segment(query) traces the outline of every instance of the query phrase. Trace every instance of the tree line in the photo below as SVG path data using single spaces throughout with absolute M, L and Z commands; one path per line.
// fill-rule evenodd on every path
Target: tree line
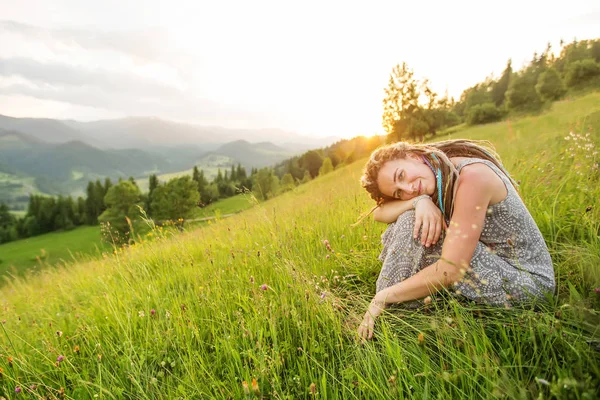
M 458 101 L 445 95 L 441 97 L 431 89 L 430 83 L 427 79 L 417 80 L 413 71 L 404 63 L 393 68 L 384 94 L 382 124 L 389 137 L 389 141 L 411 140 L 422 141 L 427 136 L 434 136 L 442 129 L 465 123 L 472 125 L 483 124 L 500 120 L 511 113 L 536 112 L 570 92 L 575 92 L 591 86 L 600 86 L 600 39 L 576 41 L 568 44 L 561 42 L 560 52 L 556 55 L 549 44 L 542 54 L 535 53 L 530 61 L 518 71 L 513 71 L 512 60 L 509 59 L 500 77 L 489 76 L 484 81 L 464 90 Z

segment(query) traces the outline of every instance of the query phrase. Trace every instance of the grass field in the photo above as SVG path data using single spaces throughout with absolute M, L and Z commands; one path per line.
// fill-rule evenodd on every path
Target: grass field
M 198 209 L 194 216 L 196 218 L 200 218 L 214 216 L 219 216 L 236 213 L 252 207 L 256 202 L 250 194 L 240 194 L 235 196 L 218 201 L 203 208 Z
M 358 183 L 363 162 L 354 163 L 241 213 L 182 235 L 155 230 L 153 241 L 141 243 L 101 259 L 43 271 L 28 279 L 12 279 L 1 288 L 0 395 L 12 399 L 18 390 L 31 397 L 138 399 L 206 398 L 343 399 L 433 398 L 437 399 L 544 398 L 594 399 L 600 396 L 600 357 L 599 344 L 600 280 L 600 210 L 596 204 L 600 192 L 597 148 L 600 144 L 600 92 L 560 102 L 545 114 L 462 130 L 452 136 L 492 140 L 522 189 L 522 196 L 545 237 L 554 261 L 558 288 L 554 302 L 541 309 L 498 309 L 454 300 L 442 293 L 430 305 L 417 310 L 391 309 L 378 320 L 376 340 L 363 344 L 356 342 L 355 329 L 370 300 L 379 269 L 380 235 L 386 227 L 369 220 L 350 227 L 372 204 Z M 332 253 L 322 243 L 328 239 Z
M 28 272 L 38 271 L 48 266 L 78 260 L 87 256 L 100 256 L 102 252 L 110 251 L 110 247 L 101 241 L 100 226 L 91 226 L 78 228 L 71 231 L 51 233 L 0 245 L 0 277 L 10 274 L 22 276 Z

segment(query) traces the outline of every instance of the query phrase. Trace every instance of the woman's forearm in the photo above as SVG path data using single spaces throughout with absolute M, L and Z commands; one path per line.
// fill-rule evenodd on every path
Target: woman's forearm
M 377 208 L 375 210 L 373 213 L 374 220 L 378 222 L 387 223 L 391 223 L 396 221 L 401 214 L 412 209 L 412 200 L 391 200 L 385 202 Z
M 381 291 L 375 296 L 375 300 L 384 304 L 389 304 L 400 303 L 425 297 L 451 285 L 462 278 L 462 273 L 454 266 L 442 260 L 438 260 L 437 262 L 424 268 L 416 274 L 402 281 Z

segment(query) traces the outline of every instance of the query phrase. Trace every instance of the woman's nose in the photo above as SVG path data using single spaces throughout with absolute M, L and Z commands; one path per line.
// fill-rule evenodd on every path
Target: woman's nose
M 412 194 L 416 191 L 415 190 L 414 184 L 410 184 L 406 183 L 408 184 L 402 184 L 400 188 L 404 193 L 408 194 Z

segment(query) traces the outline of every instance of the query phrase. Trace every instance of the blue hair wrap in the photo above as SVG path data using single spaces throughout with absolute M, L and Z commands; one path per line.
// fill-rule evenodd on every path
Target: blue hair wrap
M 445 216 L 445 212 L 444 210 L 442 196 L 443 198 L 442 187 L 442 177 L 441 170 L 438 166 L 437 168 L 437 172 L 428 160 L 423 156 L 423 159 L 425 162 L 430 168 L 436 177 L 437 186 L 438 190 L 438 199 L 439 207 L 443 215 Z M 433 159 L 439 164 L 439 161 L 437 157 L 434 153 L 430 153 Z

